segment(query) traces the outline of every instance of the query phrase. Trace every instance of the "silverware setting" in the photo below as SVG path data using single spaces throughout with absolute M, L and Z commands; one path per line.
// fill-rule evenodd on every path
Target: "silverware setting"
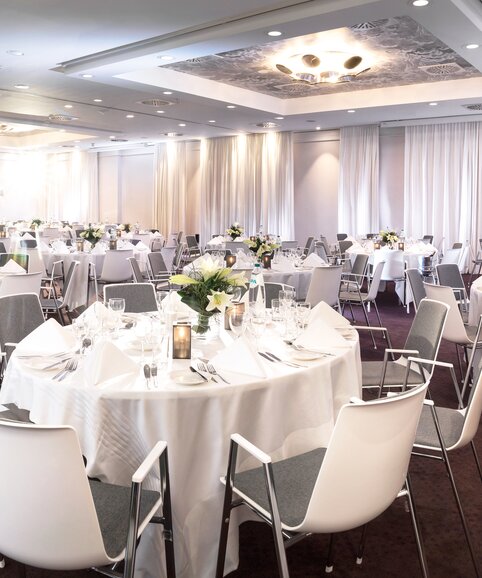
M 213 377 L 219 377 L 224 383 L 229 384 L 230 384 L 230 382 L 224 378 L 221 374 L 219 374 L 213 365 L 209 360 L 205 359 L 201 360 L 204 362 L 207 368 L 207 370 Z
M 78 366 L 78 361 L 77 357 L 73 357 L 68 359 L 63 369 L 56 374 L 52 379 L 60 382 L 64 379 L 71 373 L 75 372 Z
M 258 351 L 259 355 L 268 360 L 274 363 L 281 363 L 290 367 L 297 368 L 304 368 L 308 366 L 284 360 L 278 357 L 274 354 L 270 352 L 264 352 Z
M 146 381 L 146 385 L 147 389 L 150 389 L 151 371 L 150 365 L 146 363 L 143 367 L 143 370 Z
M 190 370 L 195 373 L 203 379 L 203 380 L 208 381 L 209 381 L 208 377 L 207 377 L 202 373 L 196 369 L 192 366 L 190 366 Z

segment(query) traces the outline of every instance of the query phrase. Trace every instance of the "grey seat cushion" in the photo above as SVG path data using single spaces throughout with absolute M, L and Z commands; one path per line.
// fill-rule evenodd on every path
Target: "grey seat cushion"
M 359 303 L 367 298 L 367 293 L 361 292 L 359 295 L 358 291 L 340 291 L 339 296 L 340 303 L 341 302 L 346 301 L 357 302 Z M 360 298 L 360 294 L 361 296 L 361 301 Z
M 448 449 L 455 444 L 459 438 L 462 431 L 465 419 L 464 415 L 454 409 L 440 407 L 436 407 L 436 412 L 445 445 Z M 430 408 L 424 405 L 419 423 L 416 436 L 415 444 L 424 445 L 438 448 L 440 446 L 435 426 Z
M 3 404 L 8 410 L 0 412 L 0 419 L 3 419 L 28 423 L 33 423 L 30 419 L 30 415 L 29 410 L 17 408 L 19 407 L 15 404 L 12 403 L 8 404 Z
M 281 521 L 286 525 L 290 527 L 296 526 L 302 522 L 305 516 L 315 483 L 326 452 L 326 448 L 319 448 L 309 452 L 290 458 L 273 463 L 273 475 Z M 266 511 L 270 511 L 263 469 L 260 467 L 240 473 L 235 476 L 235 488 L 258 504 Z
M 362 387 L 379 386 L 383 365 L 383 361 L 368 361 L 366 362 L 362 362 Z M 387 368 L 384 381 L 384 385 L 390 386 L 401 385 L 404 383 L 406 368 L 398 363 L 388 361 Z M 423 383 L 419 373 L 411 368 L 408 378 L 408 384 L 413 385 Z
M 106 552 L 112 559 L 120 554 L 126 546 L 129 522 L 129 512 L 131 487 L 120 486 L 89 479 L 90 488 L 92 493 Z M 141 494 L 141 502 L 139 520 L 139 525 L 144 521 L 147 515 L 159 497 L 159 493 L 154 491 L 147 490 L 143 490 Z

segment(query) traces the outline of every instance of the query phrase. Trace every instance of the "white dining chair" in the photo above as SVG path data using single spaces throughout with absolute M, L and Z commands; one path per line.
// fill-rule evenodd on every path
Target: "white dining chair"
M 340 309 L 339 297 L 339 293 L 342 274 L 342 266 L 330 266 L 328 267 L 317 267 L 313 268 L 311 280 L 307 291 L 306 302 L 310 303 L 313 308 L 316 305 L 322 300 L 332 307 Z
M 175 569 L 169 475 L 166 442 L 158 442 L 133 474 L 130 487 L 104 483 L 87 477 L 77 434 L 72 427 L 64 425 L 39 425 L 0 420 L 0 451 L 4 467 L 0 497 L 2 520 L 0 527 L 0 552 L 24 565 L 30 565 L 48 570 L 68 571 L 92 568 L 102 574 L 130 578 L 134 576 L 137 542 L 150 522 L 163 524 L 167 574 L 168 578 L 175 578 Z M 146 491 L 143 487 L 146 478 L 154 468 L 158 469 L 159 489 Z M 112 565 L 124 560 L 123 574 L 112 572 Z
M 133 257 L 133 249 L 127 250 L 110 250 L 106 252 L 104 261 L 99 279 L 96 281 L 100 284 L 125 282 L 131 280 L 132 276 L 131 266 L 128 260 L 129 257 Z
M 263 451 L 238 434 L 232 435 L 226 476 L 223 480 L 225 490 L 216 573 L 216 578 L 223 578 L 225 557 L 231 510 L 244 504 L 272 528 L 280 578 L 290 578 L 285 549 L 305 536 L 314 533 L 334 534 L 364 525 L 385 511 L 397 497 L 404 495 L 408 500 L 423 576 L 429 575 L 407 474 L 410 457 L 427 388 L 427 383 L 412 390 L 395 396 L 367 402 L 357 400 L 341 407 L 328 447 L 322 447 L 275 462 Z M 246 471 L 237 471 L 237 459 L 239 451 L 245 451 L 262 466 Z M 332 540 L 326 563 L 326 572 L 333 571 Z
M 31 273 L 11 275 L 4 275 L 0 276 L 0 296 L 29 293 L 39 294 L 43 275 L 42 271 L 37 273 Z

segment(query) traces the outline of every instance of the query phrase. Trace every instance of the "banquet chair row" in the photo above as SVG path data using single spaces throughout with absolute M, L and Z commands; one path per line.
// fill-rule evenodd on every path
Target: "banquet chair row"
M 3 554 L 19 562 L 25 574 L 25 564 L 48 570 L 67 571 L 91 568 L 104 575 L 121 578 L 134 578 L 137 543 L 148 523 L 162 524 L 163 528 L 167 578 L 176 578 L 167 443 L 158 441 L 132 476 L 130 488 L 88 479 L 76 431 L 68 425 L 37 425 L 3 419 L 0 412 L 0 449 L 5 467 L 0 496 L 0 507 L 2 511 L 2 523 L 0 527 L 0 549 Z M 156 469 L 160 487 L 155 490 L 144 489 L 144 482 Z M 124 569 L 122 573 L 115 569 L 124 560 Z

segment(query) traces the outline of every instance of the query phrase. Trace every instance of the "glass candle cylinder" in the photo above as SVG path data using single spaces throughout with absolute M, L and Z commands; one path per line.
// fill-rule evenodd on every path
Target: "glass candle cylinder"
M 263 268 L 268 269 L 272 268 L 271 267 L 272 254 L 266 254 L 262 256 L 262 262 Z
M 109 240 L 109 250 L 116 250 L 117 248 L 117 240 L 115 239 L 111 240 Z
M 173 345 L 172 349 L 173 353 L 173 359 L 191 359 L 191 326 L 187 323 L 173 323 Z
M 398 245 L 398 249 L 402 251 L 404 251 L 404 242 L 399 242 Z
M 225 258 L 227 268 L 228 267 L 233 267 L 236 262 L 236 255 L 227 255 Z
M 80 239 L 76 240 L 76 248 L 78 252 L 83 252 L 84 250 L 84 240 Z
M 381 246 L 379 241 L 375 241 L 377 242 L 374 242 L 374 249 L 376 250 L 380 249 Z
M 122 234 L 122 230 L 121 229 L 117 229 L 116 232 L 117 237 L 119 237 L 120 238 Z

